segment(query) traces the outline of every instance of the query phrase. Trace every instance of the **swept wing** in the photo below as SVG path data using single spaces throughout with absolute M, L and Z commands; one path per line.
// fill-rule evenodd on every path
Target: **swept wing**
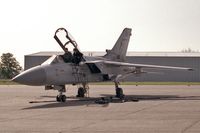
M 157 65 L 141 64 L 130 63 L 122 62 L 111 61 L 105 60 L 97 60 L 93 61 L 86 61 L 81 63 L 84 64 L 88 64 L 92 63 L 97 64 L 95 63 L 99 64 L 97 63 L 102 63 L 106 65 L 115 66 L 119 66 L 117 67 L 124 66 L 128 67 L 143 68 L 153 68 L 157 69 L 155 68 L 162 69 L 171 69 L 182 70 L 186 70 L 191 71 L 194 69 L 190 68 L 182 67 L 166 66 Z

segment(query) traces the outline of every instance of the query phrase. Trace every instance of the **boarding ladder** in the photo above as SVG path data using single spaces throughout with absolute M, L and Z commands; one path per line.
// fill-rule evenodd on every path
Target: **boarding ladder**
M 72 64 L 72 74 L 75 80 L 75 84 L 79 84 L 77 86 L 78 88 L 81 87 L 85 88 L 86 90 L 86 96 L 89 97 L 89 87 L 87 83 L 88 83 L 88 78 L 86 74 L 82 72 L 81 71 L 79 66 L 75 64 Z M 82 86 L 81 85 L 82 83 Z
M 79 65 L 73 64 L 72 65 L 72 75 L 74 76 L 75 82 L 76 83 L 87 83 L 88 81 L 87 75 L 85 73 L 81 72 L 80 67 Z

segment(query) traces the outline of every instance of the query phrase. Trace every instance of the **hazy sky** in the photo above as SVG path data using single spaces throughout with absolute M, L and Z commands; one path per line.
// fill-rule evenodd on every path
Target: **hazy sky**
M 121 32 L 126 27 L 132 28 L 132 35 L 129 46 L 129 51 L 180 51 L 185 48 L 190 48 L 196 50 L 200 49 L 200 0 L 0 0 L 0 45 L 1 47 L 0 54 L 7 52 L 13 53 L 22 66 L 24 55 L 42 51 L 61 51 L 61 49 L 56 42 L 53 37 L 55 30 L 60 27 L 64 27 L 73 35 L 82 51 L 103 51 L 113 46 Z

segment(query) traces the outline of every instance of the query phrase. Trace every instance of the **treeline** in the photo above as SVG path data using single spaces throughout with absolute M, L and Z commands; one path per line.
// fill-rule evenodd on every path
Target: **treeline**
M 19 74 L 22 69 L 22 68 L 19 63 L 13 55 L 12 53 L 4 53 L 1 55 L 0 66 L 0 78 L 3 79 L 11 79 L 15 76 Z

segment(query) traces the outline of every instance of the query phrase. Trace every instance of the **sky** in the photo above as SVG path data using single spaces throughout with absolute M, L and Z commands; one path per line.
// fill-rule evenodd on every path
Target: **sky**
M 105 51 L 105 49 L 111 49 L 124 28 L 132 28 L 132 34 L 129 45 L 128 51 L 180 51 L 184 49 L 190 48 L 194 50 L 200 50 L 200 0 L 0 0 L 0 54 L 8 52 L 12 52 L 23 67 L 24 55 L 35 53 L 41 51 L 62 51 L 62 50 L 53 38 L 56 29 L 62 27 L 66 28 L 73 36 L 78 44 L 81 51 Z

